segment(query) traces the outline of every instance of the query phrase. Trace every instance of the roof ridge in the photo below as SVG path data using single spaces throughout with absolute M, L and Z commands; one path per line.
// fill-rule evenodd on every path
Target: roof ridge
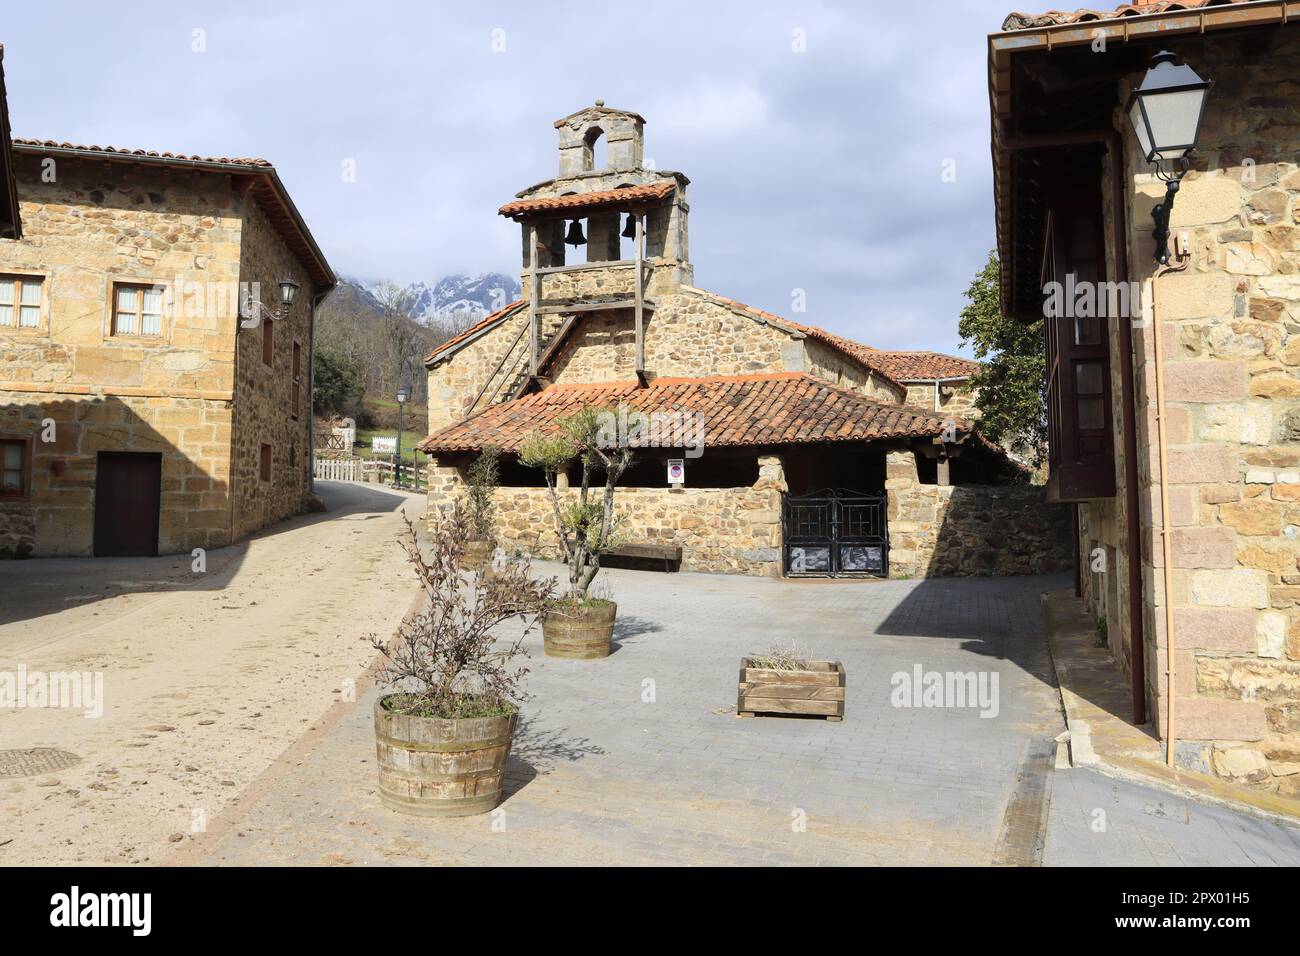
M 132 156 L 231 165 L 243 165 L 264 168 L 274 168 L 273 164 L 264 158 L 256 157 L 211 157 L 175 152 L 122 147 L 79 144 L 66 141 L 25 137 L 14 137 L 11 142 L 16 146 L 23 146 L 35 148 L 49 148 L 109 154 L 128 157 Z
M 435 347 L 424 359 L 424 363 L 427 365 L 443 352 L 459 344 L 469 337 L 484 329 L 493 322 L 505 318 L 507 314 L 524 304 L 525 299 L 521 298 L 513 301 L 475 323 L 461 332 Z
M 753 314 L 769 322 L 787 326 L 792 330 L 808 335 L 834 347 L 895 386 L 903 389 L 903 384 L 889 372 L 875 365 L 857 350 L 877 353 L 881 350 L 814 325 L 808 325 L 738 301 L 729 297 L 693 286 L 682 285 L 685 290 L 699 294 L 736 309 Z

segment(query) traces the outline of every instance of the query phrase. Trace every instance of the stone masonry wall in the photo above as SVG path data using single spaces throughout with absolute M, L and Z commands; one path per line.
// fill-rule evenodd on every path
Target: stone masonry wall
M 812 339 L 805 339 L 802 343 L 804 350 L 803 370 L 832 384 L 860 393 L 885 404 L 902 404 L 906 395 L 906 389 L 889 382 L 838 350 Z M 800 370 L 793 367 L 793 362 L 788 362 L 791 371 Z
M 1151 675 L 1157 728 L 1166 733 L 1167 662 L 1164 605 L 1174 604 L 1177 737 L 1183 759 L 1228 777 L 1300 797 L 1300 427 L 1300 124 L 1296 119 L 1295 63 L 1300 60 L 1300 34 L 1289 30 L 1251 31 L 1249 55 L 1228 38 L 1185 40 L 1172 48 L 1217 82 L 1209 98 L 1194 169 L 1183 183 L 1172 213 L 1172 231 L 1189 233 L 1192 254 L 1186 270 L 1155 279 L 1155 320 L 1163 323 L 1172 568 L 1170 592 L 1164 593 L 1162 552 L 1158 530 L 1144 540 Z M 1116 117 L 1127 138 L 1132 186 L 1128 213 L 1131 274 L 1152 290 L 1151 208 L 1165 192 L 1136 151 L 1126 119 Z M 1136 329 L 1144 507 L 1159 525 L 1152 326 Z
M 976 391 L 966 382 L 960 383 L 945 384 L 940 399 L 939 412 L 950 414 L 970 420 L 978 419 L 981 413 L 975 405 Z M 910 382 L 906 384 L 907 393 L 903 403 L 928 412 L 935 412 L 935 387 L 934 383 Z
M 760 457 L 760 475 L 752 488 L 618 489 L 615 498 L 615 513 L 622 537 L 630 543 L 677 544 L 683 548 L 682 570 L 767 575 L 779 574 L 780 504 L 785 485 L 778 457 Z M 533 553 L 546 559 L 559 557 L 551 499 L 546 488 L 500 488 L 495 494 L 495 532 L 499 544 L 511 552 Z M 436 462 L 430 464 L 430 512 L 446 506 L 465 490 L 464 475 L 457 469 L 438 466 Z M 576 500 L 577 490 L 562 491 L 565 500 Z
M 1012 574 L 1041 574 L 1069 570 L 1072 566 L 1069 510 L 1066 506 L 1047 504 L 1041 486 L 944 486 L 919 484 L 914 453 L 905 450 L 888 452 L 886 486 L 890 543 L 890 577 L 990 576 Z
M 234 539 L 303 511 L 311 483 L 311 447 L 310 373 L 312 352 L 311 302 L 316 290 L 305 270 L 255 203 L 244 203 L 240 269 L 242 282 L 259 283 L 262 303 L 279 310 L 280 295 L 279 282 L 288 275 L 302 285 L 287 315 L 273 323 L 273 365 L 263 363 L 262 328 L 239 329 L 233 444 L 231 449 L 233 506 L 232 527 Z M 292 398 L 292 354 L 295 341 L 300 349 L 300 396 L 295 418 Z M 271 446 L 271 479 L 268 483 L 260 478 L 260 450 L 263 442 Z
M 238 294 L 240 223 L 229 177 L 172 173 L 62 159 L 53 168 L 54 182 L 44 182 L 39 158 L 18 155 L 16 162 L 24 230 L 22 241 L 0 243 L 0 272 L 42 278 L 42 321 L 39 329 L 0 328 L 0 434 L 32 442 L 31 496 L 0 507 L 0 554 L 89 555 L 92 549 L 95 468 L 97 451 L 159 451 L 162 457 L 161 551 L 181 551 L 229 542 L 229 476 L 233 365 L 234 302 L 222 296 Z M 109 307 L 114 281 L 163 284 L 173 302 L 158 338 L 112 335 Z M 53 423 L 54 442 L 42 441 L 46 420 Z
M 54 392 L 50 393 L 4 393 L 0 411 L 0 436 L 29 438 L 33 457 L 31 498 L 6 501 L 0 508 L 0 556 L 83 556 L 92 554 L 96 465 L 98 451 L 159 452 L 161 457 L 159 553 L 186 552 L 195 547 L 215 547 L 230 543 L 229 454 L 232 402 L 192 397 L 122 397 Z M 54 423 L 53 442 L 42 441 L 46 419 Z

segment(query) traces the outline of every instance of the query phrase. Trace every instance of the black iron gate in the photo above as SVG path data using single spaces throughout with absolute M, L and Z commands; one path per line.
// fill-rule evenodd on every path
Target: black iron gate
M 792 576 L 888 576 L 887 500 L 884 494 L 870 495 L 845 489 L 825 489 L 805 496 L 784 495 L 782 511 L 783 573 Z

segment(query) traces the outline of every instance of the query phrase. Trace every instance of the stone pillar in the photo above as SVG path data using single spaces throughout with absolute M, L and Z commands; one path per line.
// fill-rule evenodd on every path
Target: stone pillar
M 781 551 L 783 544 L 781 537 L 781 518 L 782 496 L 788 489 L 784 474 L 783 464 L 779 455 L 758 456 L 759 476 L 752 487 L 755 492 L 767 492 L 768 500 L 767 505 L 744 512 L 752 523 L 751 532 L 752 547 L 740 554 L 745 560 L 768 565 L 770 576 L 779 576 L 781 572 Z
M 620 240 L 621 216 L 616 212 L 592 213 L 587 219 L 588 231 L 587 262 L 598 262 L 618 260 L 620 255 Z
M 467 486 L 458 468 L 441 465 L 437 459 L 430 459 L 427 468 L 428 496 L 428 513 L 431 517 L 436 510 L 448 510 Z
M 918 480 L 915 454 L 909 449 L 899 449 L 886 452 L 886 477 L 885 486 L 890 543 L 889 560 L 889 577 L 894 578 L 913 577 L 920 571 L 914 533 L 919 529 L 911 518 L 914 501 L 921 487 Z

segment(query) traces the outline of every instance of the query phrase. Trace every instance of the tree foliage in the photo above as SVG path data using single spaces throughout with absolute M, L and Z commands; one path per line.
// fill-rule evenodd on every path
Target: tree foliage
M 1037 467 L 1044 460 L 1047 444 L 1047 425 L 1045 411 L 1045 364 L 1042 323 L 1025 324 L 1002 314 L 999 298 L 999 264 L 995 250 L 986 264 L 975 276 L 965 294 L 970 301 L 961 311 L 958 328 L 964 344 L 970 344 L 982 367 L 971 381 L 977 390 L 976 407 L 980 410 L 979 431 L 991 440 L 1004 444 L 1015 454 Z
M 364 373 L 358 364 L 347 356 L 319 346 L 314 350 L 313 401 L 315 410 L 323 415 L 345 414 L 352 411 L 354 406 L 361 401 L 365 386 Z
M 553 435 L 535 432 L 527 437 L 519 449 L 520 462 L 543 471 L 553 506 L 553 513 L 562 555 L 568 567 L 571 599 L 585 603 L 592 582 L 600 568 L 600 555 L 618 545 L 614 517 L 614 494 L 617 481 L 632 462 L 632 449 L 621 443 L 611 450 L 602 447 L 602 439 L 607 434 L 606 425 L 616 413 L 612 409 L 590 406 L 562 420 L 561 430 Z M 581 483 L 576 501 L 562 502 L 557 486 L 557 477 L 575 458 L 581 462 Z M 604 486 L 598 497 L 592 486 L 592 478 L 603 474 Z
M 429 549 L 422 551 L 413 523 L 403 515 L 406 528 L 401 540 L 427 598 L 421 611 L 403 621 L 394 641 L 374 636 L 367 640 L 386 658 L 383 680 L 403 690 L 388 702 L 390 710 L 427 717 L 454 718 L 501 715 L 513 712 L 524 696 L 522 682 L 529 670 L 516 659 L 527 656 L 522 641 L 536 624 L 555 587 L 555 579 L 533 580 L 526 559 L 490 576 L 480 571 L 464 576 L 461 565 L 470 529 L 467 514 L 458 506 L 448 511 L 434 510 Z M 496 627 L 513 618 L 523 618 L 523 633 L 504 646 L 497 645 Z
M 486 446 L 467 470 L 467 496 L 469 508 L 468 518 L 472 537 L 487 538 L 491 536 L 493 506 L 493 495 L 499 484 L 499 462 L 502 450 L 494 446 Z

